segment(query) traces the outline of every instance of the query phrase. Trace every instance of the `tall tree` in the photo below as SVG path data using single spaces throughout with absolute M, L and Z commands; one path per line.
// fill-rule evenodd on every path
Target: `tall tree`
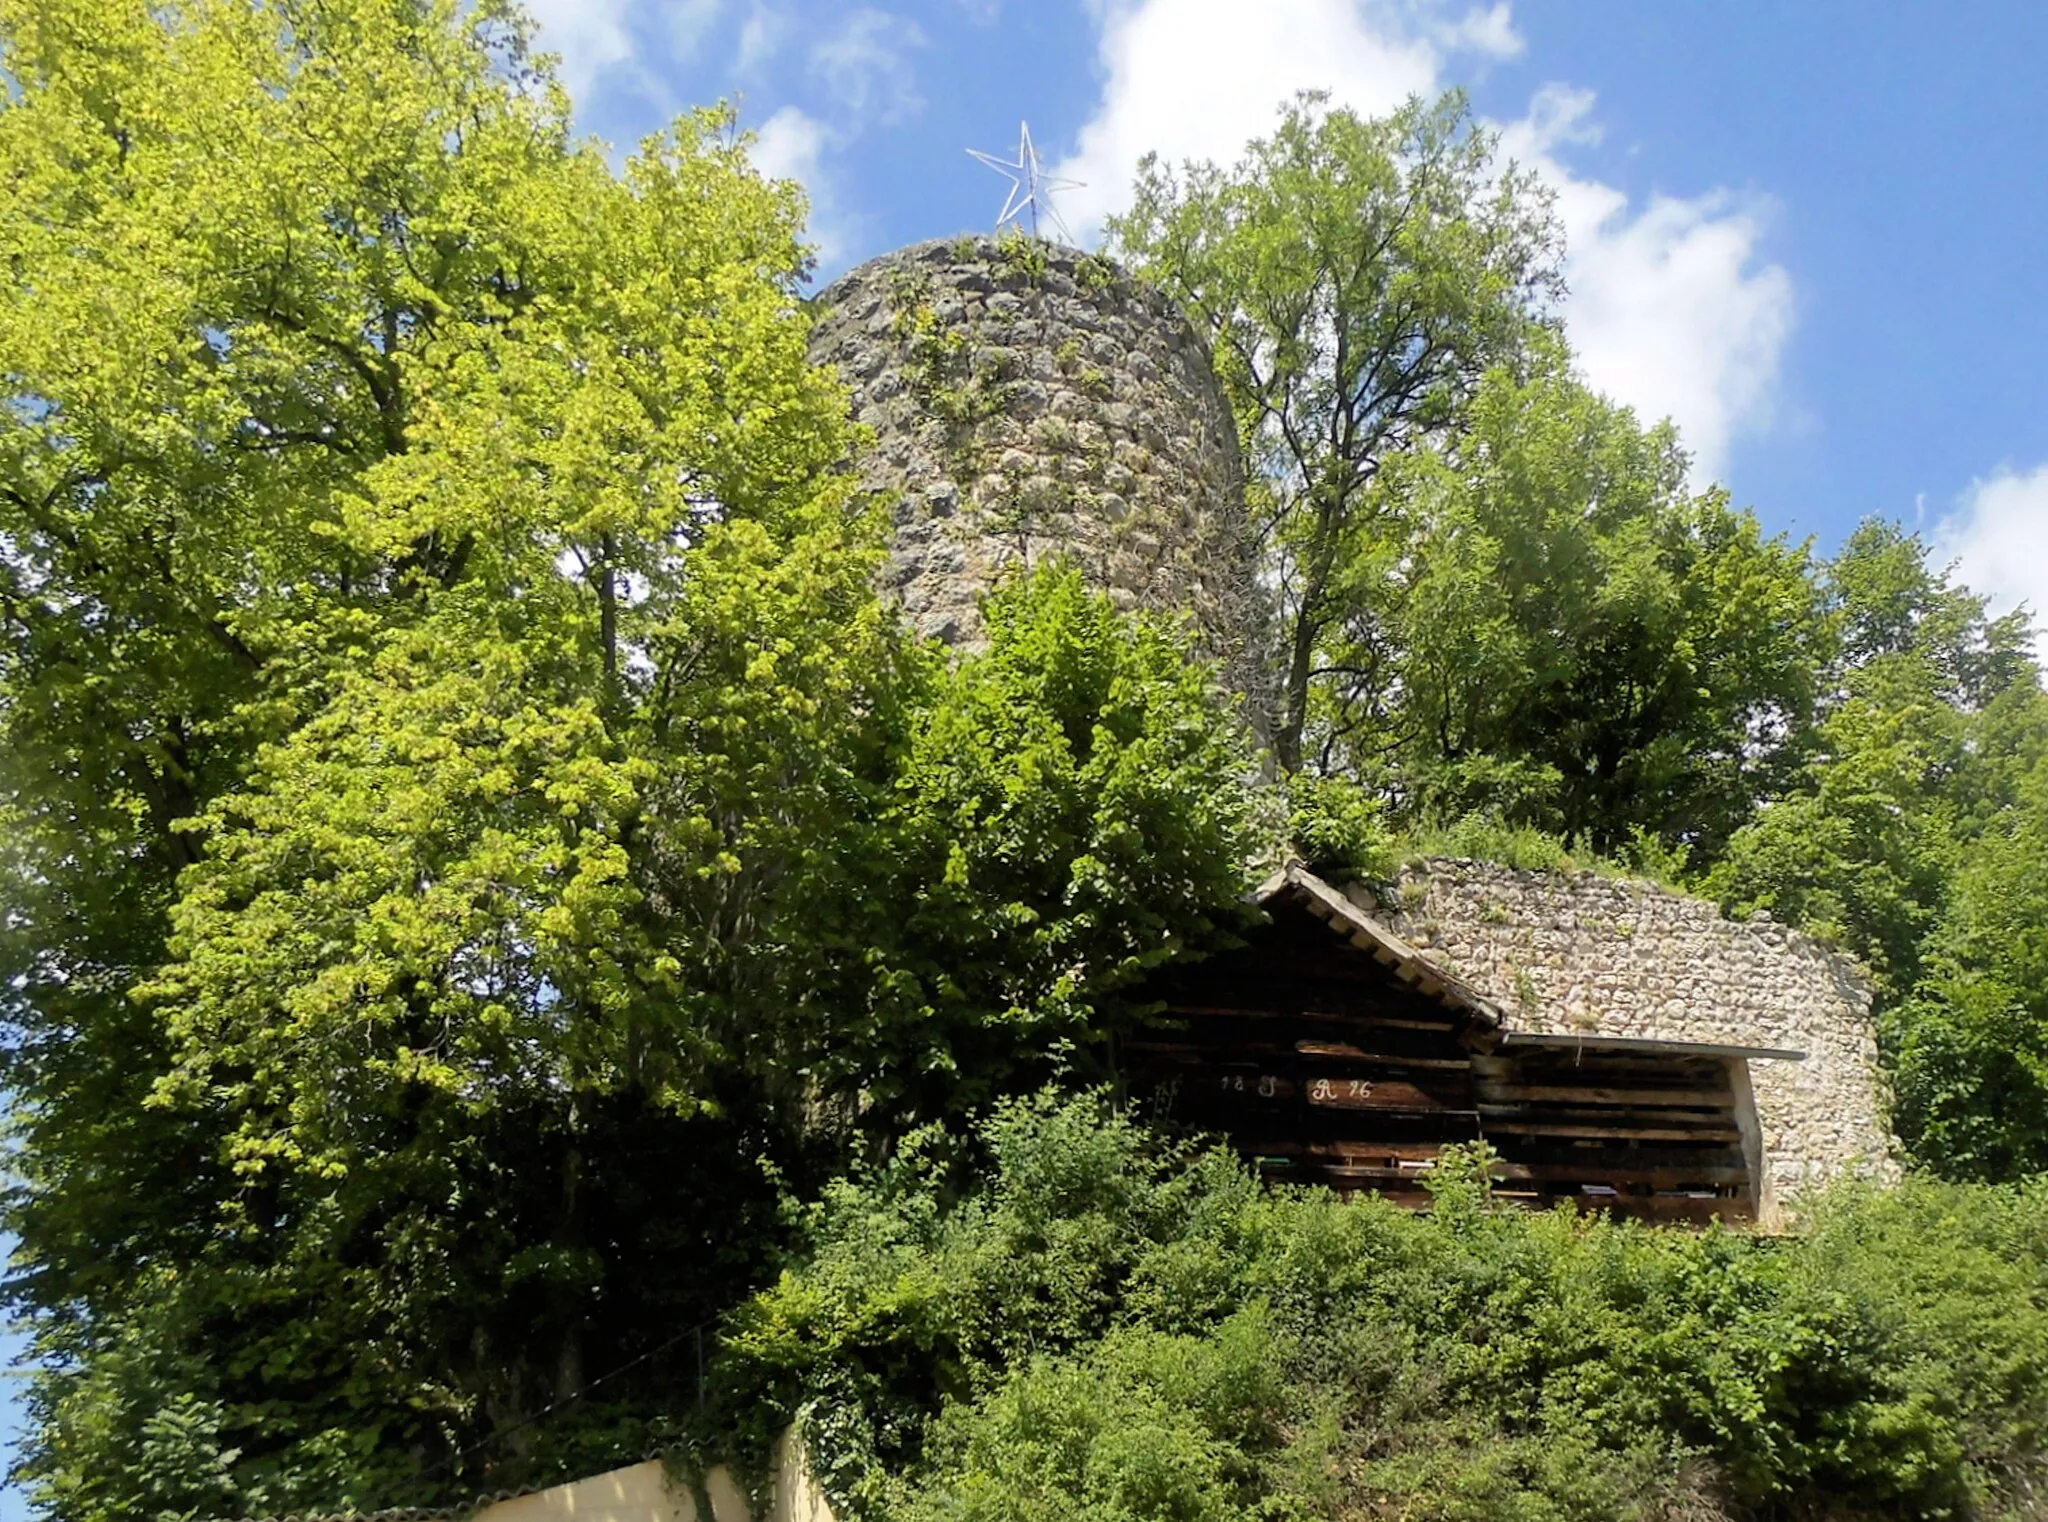
M 1739 834 L 1706 880 L 1708 890 L 1738 912 L 1766 909 L 1840 940 L 1869 966 L 1891 996 L 1902 996 L 1920 976 L 1923 941 L 1943 913 L 1955 870 L 1969 846 L 2012 801 L 2032 748 L 2040 678 L 2027 649 L 2025 614 L 1988 618 L 1985 601 L 1928 562 L 1926 545 L 1894 524 L 1872 520 L 1853 533 L 1821 575 L 1838 651 L 1823 673 L 1810 757 Z
M 2041 957 L 2039 882 L 2048 876 L 2041 768 L 2048 763 L 2048 710 L 2023 611 L 1989 618 L 1985 601 L 1929 562 L 1926 544 L 1891 523 L 1862 524 L 1826 569 L 1824 580 L 1840 642 L 1806 764 L 1731 843 L 1704 883 L 1737 913 L 1763 908 L 1841 943 L 1875 975 L 1881 1040 L 1894 1071 L 1899 1133 L 1920 1161 L 1944 1173 L 1981 1178 L 2007 1177 L 2048 1167 L 2048 1131 L 2041 1102 L 2048 1065 L 2048 966 Z
M 1234 743 L 1184 642 L 1049 574 L 992 604 L 989 649 L 956 667 L 908 642 L 873 593 L 880 522 L 850 494 L 843 395 L 806 361 L 800 194 L 754 175 L 723 114 L 688 116 L 616 172 L 568 130 L 567 105 L 509 10 L 459 0 L 0 2 L 0 45 L 15 91 L 0 106 L 0 374 L 0 999 L 19 1114 L 6 1220 L 22 1241 L 9 1288 L 43 1354 L 27 1471 L 50 1515 L 81 1521 L 409 1505 L 648 1452 L 694 1389 L 687 1333 L 767 1270 L 782 1190 L 857 1129 L 944 1114 L 1086 1057 L 1121 983 L 1233 908 L 1246 838 Z
M 1254 142 L 1233 169 L 1143 161 L 1131 211 L 1110 223 L 1112 247 L 1177 297 L 1208 336 L 1236 416 L 1254 511 L 1280 595 L 1280 710 L 1273 725 L 1279 761 L 1289 772 L 1301 767 L 1314 690 L 1338 672 L 1328 640 L 1344 618 L 1347 571 L 1387 510 L 1377 482 L 1388 459 L 1457 434 L 1482 376 L 1495 365 L 1518 366 L 1547 322 L 1546 304 L 1557 291 L 1560 238 L 1547 195 L 1527 174 L 1495 161 L 1496 139 L 1473 122 L 1461 95 L 1410 104 L 1382 119 L 1365 119 L 1306 94 L 1285 109 L 1274 135 Z
M 505 7 L 432 0 L 154 6 L 123 0 L 0 3 L 0 248 L 12 277 L 0 291 L 0 871 L 0 995 L 17 1119 L 14 1303 L 36 1316 L 46 1357 L 32 1467 L 60 1517 L 326 1506 L 463 1480 L 462 1444 L 505 1430 L 661 1325 L 714 1309 L 716 1276 L 605 1282 L 619 1257 L 718 1259 L 693 1215 L 772 1209 L 772 1187 L 678 1169 L 661 1215 L 635 1190 L 664 1158 L 772 1153 L 746 1088 L 715 1057 L 745 1039 L 731 1015 L 766 908 L 797 891 L 818 821 L 841 819 L 896 644 L 869 591 L 873 534 L 833 474 L 849 443 L 839 393 L 805 363 L 799 193 L 754 176 L 722 116 L 688 117 L 614 175 L 597 146 L 572 142 L 563 95 L 526 57 L 523 23 Z
M 1452 818 L 1476 810 L 1613 850 L 1640 834 L 1709 858 L 1795 767 L 1831 641 L 1805 548 L 1764 536 L 1753 514 L 1733 510 L 1724 491 L 1688 489 L 1686 459 L 1669 424 L 1649 429 L 1566 373 L 1561 354 L 1525 380 L 1496 369 L 1480 382 L 1456 443 L 1390 458 L 1376 490 L 1388 507 L 1373 536 L 1348 548 L 1331 583 L 1343 613 L 1325 634 L 1331 672 L 1311 712 L 1323 770 L 1367 778 L 1406 811 Z
M 2019 779 L 2014 798 L 1967 848 L 1950 884 L 1944 915 L 1924 944 L 1926 974 L 1884 1019 L 1895 1070 L 1899 1127 L 1921 1159 L 1952 1177 L 1998 1180 L 2048 1172 L 2048 711 L 2037 711 L 2031 720 L 2033 764 Z

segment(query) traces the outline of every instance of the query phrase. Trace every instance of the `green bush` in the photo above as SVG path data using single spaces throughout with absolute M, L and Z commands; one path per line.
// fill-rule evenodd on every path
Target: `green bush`
M 1685 846 L 1669 846 L 1649 832 L 1634 827 L 1615 855 L 1599 852 L 1583 839 L 1568 840 L 1531 825 L 1505 822 L 1497 813 L 1477 812 L 1450 818 L 1423 816 L 1409 823 L 1392 841 L 1392 854 L 1404 863 L 1420 863 L 1436 857 L 1474 859 L 1523 870 L 1563 872 L 1587 870 L 1609 877 L 1645 879 L 1677 892 L 1688 891 L 1689 852 Z
M 1389 875 L 1395 863 L 1393 849 L 1382 815 L 1381 802 L 1363 787 L 1346 779 L 1298 773 L 1286 780 L 1289 846 L 1315 871 L 1334 880 Z
M 1429 1216 L 1368 1199 L 1262 1189 L 1232 1157 L 1161 1141 L 1092 1098 L 1003 1105 L 966 1148 L 923 1137 L 868 1181 L 836 1186 L 807 1218 L 808 1256 L 733 1318 L 715 1378 L 728 1410 L 753 1412 L 757 1436 L 802 1419 L 844 1516 L 905 1522 L 1201 1522 L 1210 1518 L 1556 1519 L 2030 1516 L 2048 1414 L 2048 1190 L 1923 1184 L 1827 1199 L 1796 1239 L 1684 1230 L 1495 1208 L 1477 1166 L 1442 1168 Z

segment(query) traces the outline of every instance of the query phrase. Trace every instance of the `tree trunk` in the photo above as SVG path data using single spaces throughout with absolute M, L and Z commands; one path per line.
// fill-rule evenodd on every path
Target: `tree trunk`
M 583 1331 L 584 1307 L 573 1302 L 567 1308 L 568 1314 L 562 1328 L 556 1359 L 554 1399 L 558 1403 L 572 1398 L 584 1385 Z M 584 1159 L 580 1145 L 575 1138 L 577 1119 L 572 1107 L 570 1122 L 572 1135 L 562 1161 L 562 1219 L 557 1234 L 558 1243 L 572 1252 L 581 1246 L 580 1188 Z
M 1315 641 L 1315 629 L 1306 602 L 1295 620 L 1285 689 L 1282 721 L 1275 736 L 1275 751 L 1282 773 L 1289 775 L 1299 772 Z

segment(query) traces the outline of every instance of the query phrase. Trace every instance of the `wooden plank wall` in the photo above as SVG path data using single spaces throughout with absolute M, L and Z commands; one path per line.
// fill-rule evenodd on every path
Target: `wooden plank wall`
M 1422 1177 L 1446 1143 L 1484 1139 L 1503 1157 L 1495 1177 L 1501 1196 L 1541 1208 L 1560 1201 L 1658 1221 L 1746 1220 L 1754 1216 L 1752 1183 L 1737 1124 L 1730 1058 L 1707 1055 L 1508 1046 L 1489 1054 L 1475 1049 L 1461 1015 L 1417 991 L 1305 913 L 1283 907 L 1248 947 L 1176 972 L 1158 988 L 1168 1007 L 1159 1025 L 1124 1045 L 1131 1087 L 1151 1093 L 1174 1120 L 1226 1135 L 1269 1179 L 1375 1192 L 1410 1206 L 1429 1203 Z

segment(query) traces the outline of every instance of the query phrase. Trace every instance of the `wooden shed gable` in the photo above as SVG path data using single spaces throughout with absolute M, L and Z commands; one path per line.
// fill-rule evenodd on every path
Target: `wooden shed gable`
M 1604 1042 L 1518 1036 L 1489 1000 L 1410 946 L 1328 884 L 1295 865 L 1263 885 L 1257 896 L 1270 918 L 1240 949 L 1171 970 L 1155 985 L 1166 1015 L 1126 1046 L 1133 1084 L 1151 1091 L 1176 1119 L 1224 1134 L 1270 1179 L 1380 1192 L 1405 1204 L 1427 1203 L 1423 1178 L 1445 1144 L 1484 1139 L 1502 1155 L 1496 1176 L 1501 1194 L 1541 1206 L 1561 1200 L 1656 1219 L 1750 1219 L 1756 1208 L 1757 1146 L 1746 1081 L 1749 1058 L 1799 1055 L 1657 1042 Z

